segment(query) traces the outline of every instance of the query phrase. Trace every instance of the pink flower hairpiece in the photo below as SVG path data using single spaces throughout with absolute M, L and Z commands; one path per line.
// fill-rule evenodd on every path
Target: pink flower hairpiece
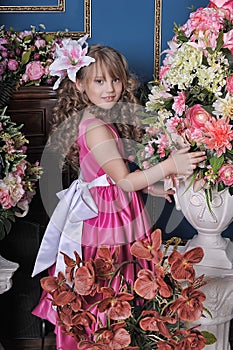
M 56 90 L 59 86 L 62 80 L 67 76 L 71 81 L 76 82 L 76 74 L 79 69 L 90 64 L 95 61 L 95 59 L 87 55 L 88 45 L 86 41 L 89 35 L 86 35 L 78 40 L 72 40 L 71 38 L 67 38 L 62 40 L 62 47 L 56 43 L 56 47 L 55 56 L 54 62 L 49 67 L 51 77 L 52 76 L 59 76 L 58 80 L 54 83 L 53 89 Z M 84 43 L 85 45 L 84 49 L 83 47 Z

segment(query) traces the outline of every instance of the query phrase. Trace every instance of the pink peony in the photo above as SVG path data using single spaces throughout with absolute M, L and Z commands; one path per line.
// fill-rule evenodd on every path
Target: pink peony
M 36 61 L 31 61 L 33 62 L 29 62 L 26 67 L 26 73 L 31 81 L 35 80 L 39 80 L 44 74 L 44 69 L 40 62 Z
M 186 117 L 187 125 L 188 123 L 191 127 L 200 129 L 201 128 L 205 125 L 205 123 L 211 119 L 211 115 L 199 104 L 197 104 L 187 110 Z
M 220 179 L 224 184 L 224 185 L 228 186 L 232 186 L 233 184 L 233 164 L 228 164 L 230 165 L 225 165 L 221 167 L 218 173 Z
M 233 75 L 232 75 L 228 77 L 227 76 L 226 83 L 226 89 L 232 96 L 233 94 Z
M 14 59 L 9 59 L 8 63 L 8 67 L 10 71 L 16 71 L 18 67 L 18 62 Z

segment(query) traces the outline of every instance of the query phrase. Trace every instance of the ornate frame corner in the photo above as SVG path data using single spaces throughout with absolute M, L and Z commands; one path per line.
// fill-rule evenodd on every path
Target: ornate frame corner
M 0 12 L 10 13 L 25 12 L 65 12 L 65 0 L 57 0 L 58 3 L 57 6 L 39 6 L 35 5 L 29 6 L 0 6 Z

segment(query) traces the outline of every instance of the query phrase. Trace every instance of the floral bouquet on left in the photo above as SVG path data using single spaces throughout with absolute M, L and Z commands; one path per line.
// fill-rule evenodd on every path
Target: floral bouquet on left
M 5 107 L 0 116 L 0 240 L 4 238 L 10 231 L 12 223 L 15 221 L 15 217 L 24 217 L 28 212 L 29 208 L 29 204 L 36 192 L 35 189 L 35 185 L 37 181 L 42 175 L 43 171 L 38 162 L 32 164 L 27 160 L 26 149 L 26 145 L 28 141 L 20 131 L 22 125 L 19 126 L 11 120 L 11 118 L 5 114 L 6 109 Z
M 22 86 L 39 85 L 53 85 L 54 79 L 49 74 L 49 66 L 53 61 L 55 49 L 55 43 L 60 43 L 64 34 L 59 32 L 55 34 L 44 32 L 45 28 L 41 23 L 40 30 L 36 30 L 36 26 L 31 26 L 31 30 L 16 31 L 12 28 L 5 30 L 4 26 L 0 27 L 0 81 L 12 80 L 16 80 L 18 85 Z

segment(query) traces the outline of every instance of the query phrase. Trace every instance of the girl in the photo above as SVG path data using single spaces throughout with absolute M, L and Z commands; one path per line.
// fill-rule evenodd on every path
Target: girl
M 71 138 L 64 135 L 64 128 L 59 129 L 65 119 L 70 124 L 70 128 L 76 135 L 76 145 L 66 157 L 81 168 L 81 175 L 64 194 L 55 210 L 45 233 L 37 259 L 33 275 L 47 268 L 56 262 L 55 273 L 64 269 L 62 255 L 57 253 L 62 251 L 71 256 L 74 250 L 78 250 L 83 259 L 96 258 L 97 250 L 100 246 L 107 246 L 112 248 L 120 247 L 118 263 L 132 259 L 129 249 L 130 245 L 134 240 L 145 238 L 150 235 L 151 228 L 146 210 L 139 191 L 146 189 L 154 194 L 163 195 L 169 200 L 169 195 L 175 193 L 171 190 L 161 193 L 153 184 L 173 174 L 190 175 L 197 164 L 206 158 L 203 152 L 188 153 L 188 149 L 180 150 L 163 162 L 147 170 L 130 172 L 125 152 L 132 154 L 136 142 L 141 142 L 142 132 L 138 121 L 135 95 L 136 81 L 129 71 L 126 60 L 119 52 L 112 48 L 98 45 L 91 46 L 87 53 L 87 45 L 84 38 L 76 42 L 70 39 L 64 41 L 62 49 L 57 47 L 57 57 L 51 67 L 51 74 L 60 76 L 57 85 L 61 83 L 58 93 L 58 102 L 55 110 L 53 134 L 57 143 L 61 138 L 64 146 L 64 154 L 70 148 Z M 44 293 L 40 303 L 34 311 L 35 315 L 48 320 L 56 324 L 56 315 Z M 57 326 L 57 349 L 77 349 L 77 343 L 70 337 L 63 334 Z M 133 283 L 134 277 L 133 265 L 127 265 L 126 277 Z M 78 206 L 84 212 L 89 213 L 77 219 L 79 212 Z M 74 199 L 77 193 L 79 199 L 74 203 Z M 81 206 L 76 205 L 81 197 Z M 85 49 L 81 47 L 86 43 Z

